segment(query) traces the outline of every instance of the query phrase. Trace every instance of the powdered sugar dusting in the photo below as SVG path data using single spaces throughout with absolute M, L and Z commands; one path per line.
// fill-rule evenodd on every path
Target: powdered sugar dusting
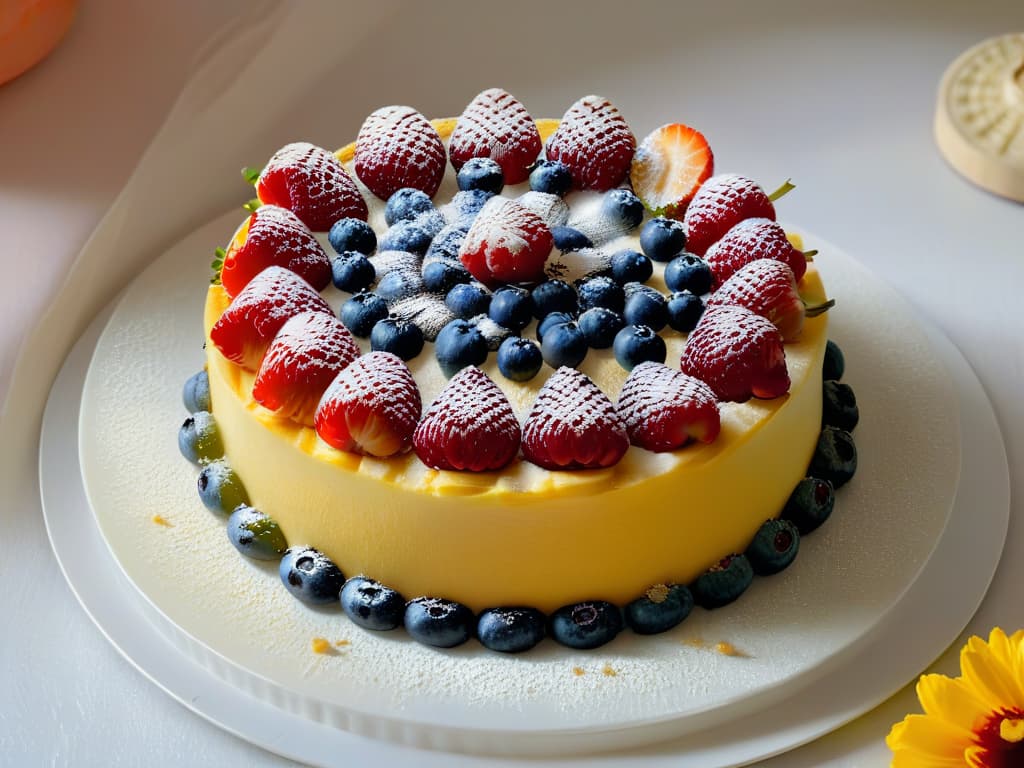
M 570 210 L 568 204 L 558 195 L 530 190 L 516 198 L 517 202 L 540 217 L 546 224 L 550 228 L 563 225 L 569 220 Z
M 739 222 L 748 218 L 762 218 L 775 219 L 774 205 L 759 185 L 748 178 L 734 174 L 720 174 L 705 181 L 698 189 L 686 210 L 683 221 L 687 231 L 687 251 L 703 256 L 708 248 Z
M 517 202 L 502 196 L 496 196 L 488 200 L 473 222 L 459 251 L 460 260 L 477 279 L 486 284 L 498 281 L 514 283 L 537 281 L 543 274 L 543 265 L 551 251 L 552 241 L 549 229 L 540 217 Z
M 720 419 L 716 396 L 709 386 L 700 380 L 657 362 L 642 362 L 633 369 L 620 392 L 617 409 L 633 444 L 655 451 L 673 450 L 684 445 L 692 436 L 706 443 L 714 440 L 720 430 Z
M 385 200 L 399 188 L 412 187 L 421 190 L 432 197 L 437 191 L 445 172 L 446 156 L 444 146 L 436 130 L 422 114 L 409 106 L 389 106 L 377 110 L 367 117 L 357 136 L 354 160 L 355 171 L 360 180 L 380 199 Z
M 366 220 L 368 213 L 366 202 L 352 179 L 333 153 L 307 142 L 296 142 L 284 146 L 273 155 L 257 181 L 256 190 L 261 201 L 280 205 L 293 211 L 305 225 L 316 231 L 326 231 L 340 218 L 351 217 Z
M 389 305 L 389 313 L 396 317 L 413 323 L 419 327 L 426 340 L 433 342 L 443 327 L 456 317 L 444 302 L 444 298 L 440 294 L 420 293 L 399 300 Z
M 772 220 L 763 218 L 744 219 L 732 228 L 717 242 L 706 251 L 705 259 L 714 274 L 716 285 L 720 285 L 746 264 L 759 259 L 774 259 L 786 263 L 792 270 L 797 281 L 801 279 L 806 269 L 806 259 L 789 241 L 783 228 Z
M 529 169 L 542 149 L 542 143 L 536 124 L 523 105 L 507 92 L 499 88 L 490 88 L 477 95 L 466 108 L 458 120 L 450 138 L 448 150 L 453 167 L 457 170 L 472 157 L 489 157 L 501 166 L 506 184 L 519 184 L 528 177 Z
M 621 113 L 610 101 L 600 96 L 592 95 L 583 98 L 572 105 L 563 117 L 560 126 L 548 141 L 545 150 L 547 159 L 560 161 L 570 169 L 575 187 L 605 191 L 619 185 L 627 174 L 636 146 L 635 137 Z

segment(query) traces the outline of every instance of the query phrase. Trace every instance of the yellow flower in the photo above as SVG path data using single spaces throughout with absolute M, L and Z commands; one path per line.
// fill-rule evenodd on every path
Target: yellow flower
M 936 674 L 923 675 L 917 685 L 917 695 L 926 714 L 911 714 L 893 726 L 886 740 L 894 755 L 890 768 L 1024 768 L 1024 629 L 1008 637 L 1002 629 L 994 628 L 987 643 L 979 637 L 972 637 L 961 651 L 961 677 L 951 678 Z

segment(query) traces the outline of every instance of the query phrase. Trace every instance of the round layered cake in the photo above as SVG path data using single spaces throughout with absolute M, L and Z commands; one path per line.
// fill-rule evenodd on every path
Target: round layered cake
M 418 133 L 403 149 L 401 131 L 414 119 L 404 112 L 366 123 L 358 141 L 334 153 L 360 200 L 326 218 L 367 221 L 378 242 L 363 255 L 375 267 L 361 292 L 339 275 L 334 223 L 309 227 L 334 262 L 334 285 L 316 285 L 310 269 L 289 267 L 315 287 L 332 314 L 347 318 L 356 351 L 334 365 L 340 370 L 395 350 L 419 397 L 407 435 L 386 452 L 352 439 L 342 447 L 325 429 L 329 378 L 315 388 L 314 409 L 260 396 L 266 361 L 226 344 L 220 328 L 257 281 L 229 284 L 229 271 L 253 234 L 255 216 L 283 200 L 257 185 L 263 205 L 238 231 L 224 256 L 223 283 L 210 286 L 204 311 L 210 403 L 226 460 L 244 486 L 248 504 L 275 520 L 288 544 L 315 547 L 348 576 L 362 574 L 410 598 L 429 596 L 455 601 L 476 612 L 499 606 L 528 606 L 545 612 L 589 600 L 623 606 L 658 585 L 684 585 L 748 548 L 766 521 L 778 517 L 812 462 L 822 429 L 822 367 L 827 345 L 827 315 L 802 312 L 827 301 L 814 264 L 784 267 L 799 290 L 800 323 L 772 314 L 741 278 L 781 255 L 724 228 L 741 246 L 727 253 L 719 239 L 701 245 L 697 209 L 718 183 L 730 196 L 742 177 L 713 176 L 711 151 L 696 152 L 704 137 L 679 123 L 665 126 L 629 150 L 623 172 L 614 171 L 620 147 L 603 139 L 620 126 L 591 124 L 619 115 L 607 101 L 588 96 L 573 106 L 562 120 L 508 121 L 522 134 L 534 129 L 545 148 L 519 140 L 528 155 L 516 163 L 502 143 L 512 131 L 492 131 L 492 143 L 466 140 L 488 134 L 477 101 L 509 109 L 496 88 L 477 97 L 461 118 L 427 122 L 447 153 L 440 175 Z M 537 326 L 547 316 L 536 297 L 530 317 L 501 325 L 492 298 L 512 288 L 532 298 L 551 280 L 574 287 L 577 299 L 561 326 L 565 344 L 533 341 L 553 331 Z M 480 400 L 468 434 L 421 427 L 427 419 L 444 424 L 446 391 L 472 367 L 501 391 Z M 393 346 L 354 324 L 344 308 L 356 293 L 384 298 L 391 321 L 416 325 L 423 348 Z M 395 198 L 414 185 L 430 199 L 425 241 L 405 250 L 388 250 L 410 233 Z M 490 456 L 497 448 L 491 422 L 506 421 L 514 414 L 515 443 L 499 467 L 456 468 L 446 457 L 456 450 Z M 512 205 L 548 232 L 539 267 L 527 263 L 537 252 L 500 229 L 500 212 Z M 459 323 L 479 330 L 488 347 L 482 358 L 447 352 L 446 330 Z M 620 318 L 602 341 L 589 332 L 582 358 L 571 350 L 588 308 Z M 492 310 L 467 318 L 449 288 L 471 284 L 491 296 Z M 510 365 L 502 343 L 512 338 L 544 355 L 535 372 Z M 420 277 L 432 261 L 447 261 L 470 274 L 425 288 Z M 680 258 L 710 274 L 710 290 L 681 289 Z M 697 297 L 698 315 L 680 320 L 659 308 L 682 293 Z M 740 383 L 752 366 L 769 366 L 788 386 Z M 652 268 L 624 281 L 613 257 L 628 252 Z M 748 314 L 765 343 L 742 361 Z M 571 184 L 562 190 L 535 171 L 567 168 Z M 681 417 L 669 442 L 654 438 L 656 422 Z M 623 447 L 583 458 L 581 445 L 618 445 L 608 435 L 623 436 Z M 691 245 L 666 246 L 658 237 L 663 222 L 670 233 L 683 232 Z M 387 150 L 412 176 L 372 166 Z M 705 414 L 698 420 L 685 393 L 698 386 Z M 664 297 L 653 310 L 631 296 L 646 291 Z M 439 240 L 458 230 L 457 246 L 443 253 Z M 411 407 L 405 390 L 395 385 L 395 406 Z M 566 457 L 566 431 L 572 432 L 576 454 Z M 291 209 L 302 219 L 316 218 L 297 203 Z M 499 166 L 497 192 L 485 177 Z M 595 412 L 571 410 L 598 398 Z M 767 219 L 740 216 L 735 227 Z M 714 429 L 708 428 L 707 409 L 714 409 Z M 385 390 L 380 412 L 390 418 Z M 466 153 L 492 163 L 469 163 Z

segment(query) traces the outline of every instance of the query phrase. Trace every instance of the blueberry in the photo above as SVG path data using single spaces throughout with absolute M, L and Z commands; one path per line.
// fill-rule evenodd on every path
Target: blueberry
M 626 325 L 617 333 L 613 342 L 613 347 L 616 360 L 626 371 L 632 371 L 635 366 L 642 362 L 649 361 L 664 363 L 667 356 L 667 350 L 664 340 L 648 326 L 642 325 Z
M 622 614 L 617 607 L 605 601 L 587 601 L 558 608 L 550 617 L 550 635 L 559 643 L 572 648 L 581 649 L 593 649 L 608 643 L 620 632 L 623 626 Z
M 577 286 L 578 302 L 581 312 L 596 306 L 602 306 L 620 313 L 624 308 L 625 296 L 623 288 L 611 278 L 606 276 L 598 276 L 584 280 Z
M 780 517 L 794 523 L 801 535 L 807 535 L 815 530 L 828 519 L 834 509 L 835 493 L 830 481 L 814 477 L 806 477 L 799 482 L 787 501 Z
M 249 499 L 241 480 L 225 460 L 219 459 L 208 464 L 202 469 L 197 478 L 197 486 L 200 498 L 204 504 L 209 510 L 227 515 L 232 513 L 239 505 L 249 505 Z
M 644 213 L 644 206 L 638 197 L 630 191 L 625 189 L 614 189 L 606 193 L 602 202 L 602 214 L 608 219 L 628 230 L 637 227 L 643 219 Z
M 443 373 L 449 378 L 463 368 L 472 365 L 479 366 L 486 360 L 488 352 L 487 340 L 475 325 L 465 319 L 457 319 L 450 322 L 440 331 L 435 342 L 435 353 Z
M 424 337 L 420 328 L 409 320 L 392 317 L 385 317 L 375 324 L 370 335 L 371 350 L 389 352 L 396 355 L 406 362 L 419 355 L 424 345 Z
M 696 579 L 691 588 L 695 602 L 706 609 L 712 609 L 724 606 L 736 600 L 751 584 L 753 577 L 753 570 L 747 558 L 741 554 L 733 554 L 726 557 Z
M 625 624 L 638 634 L 646 635 L 662 633 L 680 624 L 690 613 L 694 605 L 694 599 L 689 589 L 684 585 L 667 586 L 660 583 L 648 589 L 643 596 L 627 604 L 624 609 Z
M 626 249 L 612 254 L 610 266 L 612 278 L 621 285 L 631 282 L 645 283 L 653 274 L 653 265 L 650 258 L 643 254 L 633 250 Z
M 332 261 L 332 276 L 333 284 L 340 290 L 352 293 L 356 293 L 369 287 L 376 278 L 376 271 L 372 262 L 363 254 L 357 251 L 345 251 Z
M 425 288 L 420 272 L 415 269 L 395 269 L 384 274 L 376 286 L 375 293 L 389 305 L 398 301 L 424 292 Z
M 454 285 L 449 291 L 444 302 L 456 317 L 467 319 L 482 314 L 487 314 L 492 297 L 491 293 L 481 284 L 477 282 L 471 282 Z
M 595 349 L 607 349 L 613 345 L 616 335 L 625 325 L 625 321 L 622 315 L 604 307 L 594 307 L 581 314 L 577 322 L 586 339 L 588 346 Z
M 470 321 L 477 329 L 485 339 L 489 351 L 497 351 L 503 341 L 515 335 L 513 331 L 499 324 L 486 315 L 479 315 L 470 319 Z
M 430 236 L 431 240 L 441 233 L 446 227 L 447 223 L 443 215 L 435 209 L 431 209 L 415 217 L 411 222 L 424 231 Z
M 341 254 L 349 251 L 353 251 L 368 255 L 373 253 L 377 245 L 376 235 L 372 227 L 364 221 L 356 218 L 343 218 L 334 223 L 328 233 L 328 241 L 337 254 Z
M 449 224 L 442 228 L 433 239 L 425 255 L 425 261 L 431 261 L 435 259 L 443 259 L 458 262 L 460 249 L 468 231 L 467 227 Z
M 522 337 L 514 336 L 505 339 L 498 348 L 497 357 L 498 368 L 507 379 L 520 382 L 532 379 L 539 371 L 543 362 L 541 351 L 537 344 Z
M 853 439 L 849 432 L 832 426 L 827 426 L 822 429 L 808 472 L 809 475 L 829 480 L 835 489 L 840 488 L 854 476 L 857 468 L 857 453 Z
M 413 639 L 423 644 L 443 648 L 450 648 L 466 642 L 472 635 L 476 622 L 473 612 L 467 607 L 457 602 L 438 598 L 420 597 L 407 603 L 404 613 L 404 622 L 406 630 Z
M 566 226 L 555 226 L 550 229 L 555 249 L 564 252 L 574 252 L 583 249 L 593 247 L 593 243 L 585 234 L 574 228 Z
M 539 160 L 529 176 L 530 189 L 534 191 L 556 195 L 563 198 L 572 187 L 572 176 L 569 168 L 559 161 L 551 160 Z
M 472 276 L 461 263 L 455 260 L 443 259 L 426 262 L 422 269 L 422 278 L 425 289 L 430 292 L 447 294 L 457 284 L 472 282 Z
M 518 331 L 528 325 L 532 318 L 533 305 L 530 299 L 530 293 L 525 289 L 513 286 L 504 286 L 494 290 L 488 311 L 490 318 L 500 325 L 514 331 Z
M 544 336 L 549 329 L 562 324 L 574 322 L 574 316 L 567 312 L 552 312 L 544 317 L 538 324 L 536 330 L 537 341 L 543 342 Z
M 379 246 L 381 252 L 388 251 L 402 251 L 419 255 L 425 254 L 432 242 L 432 235 L 415 221 L 399 221 L 385 232 L 380 241 Z
M 686 230 L 682 222 L 665 218 L 653 218 L 646 223 L 641 231 L 640 238 L 640 244 L 644 253 L 654 261 L 668 262 L 678 255 L 686 245 Z
M 341 305 L 339 316 L 341 320 L 353 335 L 362 338 L 369 336 L 375 324 L 388 315 L 388 308 L 385 300 L 371 292 L 365 291 L 354 295 Z
M 845 370 L 845 361 L 844 356 L 839 346 L 831 340 L 828 340 L 826 346 L 823 365 L 823 378 L 827 380 L 838 380 L 842 378 Z
M 194 413 L 198 411 L 210 411 L 211 406 L 208 375 L 205 370 L 201 370 L 190 377 L 185 383 L 182 394 L 183 402 L 189 413 Z
M 633 282 L 625 285 L 626 300 L 622 314 L 627 324 L 647 326 L 655 331 L 660 331 L 668 321 L 667 301 L 663 295 L 652 287 Z
M 264 513 L 244 504 L 236 508 L 228 520 L 227 529 L 228 538 L 236 549 L 242 554 L 253 559 L 266 560 L 276 560 L 287 548 L 286 540 L 277 523 Z
M 479 616 L 477 624 L 477 635 L 481 643 L 490 650 L 506 653 L 517 653 L 529 650 L 538 644 L 546 635 L 546 618 L 543 613 L 536 609 L 528 607 L 501 607 L 484 610 Z
M 854 393 L 850 386 L 835 380 L 824 380 L 823 385 L 823 401 L 822 426 L 834 426 L 852 433 L 859 421 L 859 411 Z
M 457 173 L 456 179 L 459 190 L 464 191 L 481 190 L 495 194 L 500 193 L 504 187 L 504 176 L 501 166 L 491 158 L 483 157 L 475 157 L 467 161 Z
M 362 576 L 355 576 L 346 581 L 340 593 L 340 600 L 342 609 L 352 622 L 368 630 L 381 631 L 392 630 L 402 625 L 406 607 L 406 601 L 400 593 L 372 579 Z
M 696 295 L 701 296 L 709 292 L 713 282 L 713 276 L 710 268 L 704 260 L 694 254 L 685 253 L 671 260 L 665 267 L 664 278 L 666 284 L 670 291 L 677 292 L 687 290 Z
M 798 553 L 800 536 L 797 526 L 785 519 L 770 519 L 763 524 L 747 548 L 745 554 L 755 574 L 762 576 L 778 573 L 790 565 Z
M 576 367 L 585 359 L 588 349 L 586 338 L 576 323 L 570 322 L 557 324 L 550 328 L 545 330 L 541 344 L 542 355 L 545 362 L 553 368 L 557 369 L 562 366 Z
M 669 294 L 666 306 L 669 326 L 675 330 L 687 334 L 695 328 L 705 309 L 705 305 L 700 297 L 687 291 L 682 291 Z
M 566 282 L 556 279 L 552 279 L 541 283 L 532 289 L 531 296 L 533 307 L 533 314 L 539 321 L 553 312 L 575 313 L 577 307 L 577 297 L 576 290 Z
M 179 449 L 184 457 L 194 464 L 201 465 L 222 457 L 224 451 L 218 428 L 212 414 L 207 411 L 197 411 L 187 418 L 183 423 L 179 431 L 178 438 Z
M 390 227 L 401 221 L 411 221 L 421 214 L 434 208 L 431 198 L 422 191 L 410 187 L 397 190 L 390 196 L 386 203 L 384 213 L 386 224 Z M 381 250 L 387 250 L 382 245 Z
M 340 569 L 325 555 L 312 547 L 302 546 L 293 546 L 286 550 L 280 562 L 279 575 L 284 585 L 293 596 L 307 604 L 320 605 L 336 602 L 345 580 Z
M 468 229 L 472 221 L 489 199 L 495 195 L 484 190 L 477 189 L 457 192 L 453 197 L 447 208 L 446 212 L 450 221 L 457 225 Z

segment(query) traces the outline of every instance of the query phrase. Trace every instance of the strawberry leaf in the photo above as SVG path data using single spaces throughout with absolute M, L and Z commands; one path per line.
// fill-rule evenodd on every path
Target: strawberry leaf
M 262 172 L 260 169 L 249 167 L 244 167 L 241 172 L 246 182 L 254 186 Z
M 243 209 L 251 213 L 256 211 L 260 206 L 261 208 L 262 202 L 257 198 L 253 198 L 243 205 Z

